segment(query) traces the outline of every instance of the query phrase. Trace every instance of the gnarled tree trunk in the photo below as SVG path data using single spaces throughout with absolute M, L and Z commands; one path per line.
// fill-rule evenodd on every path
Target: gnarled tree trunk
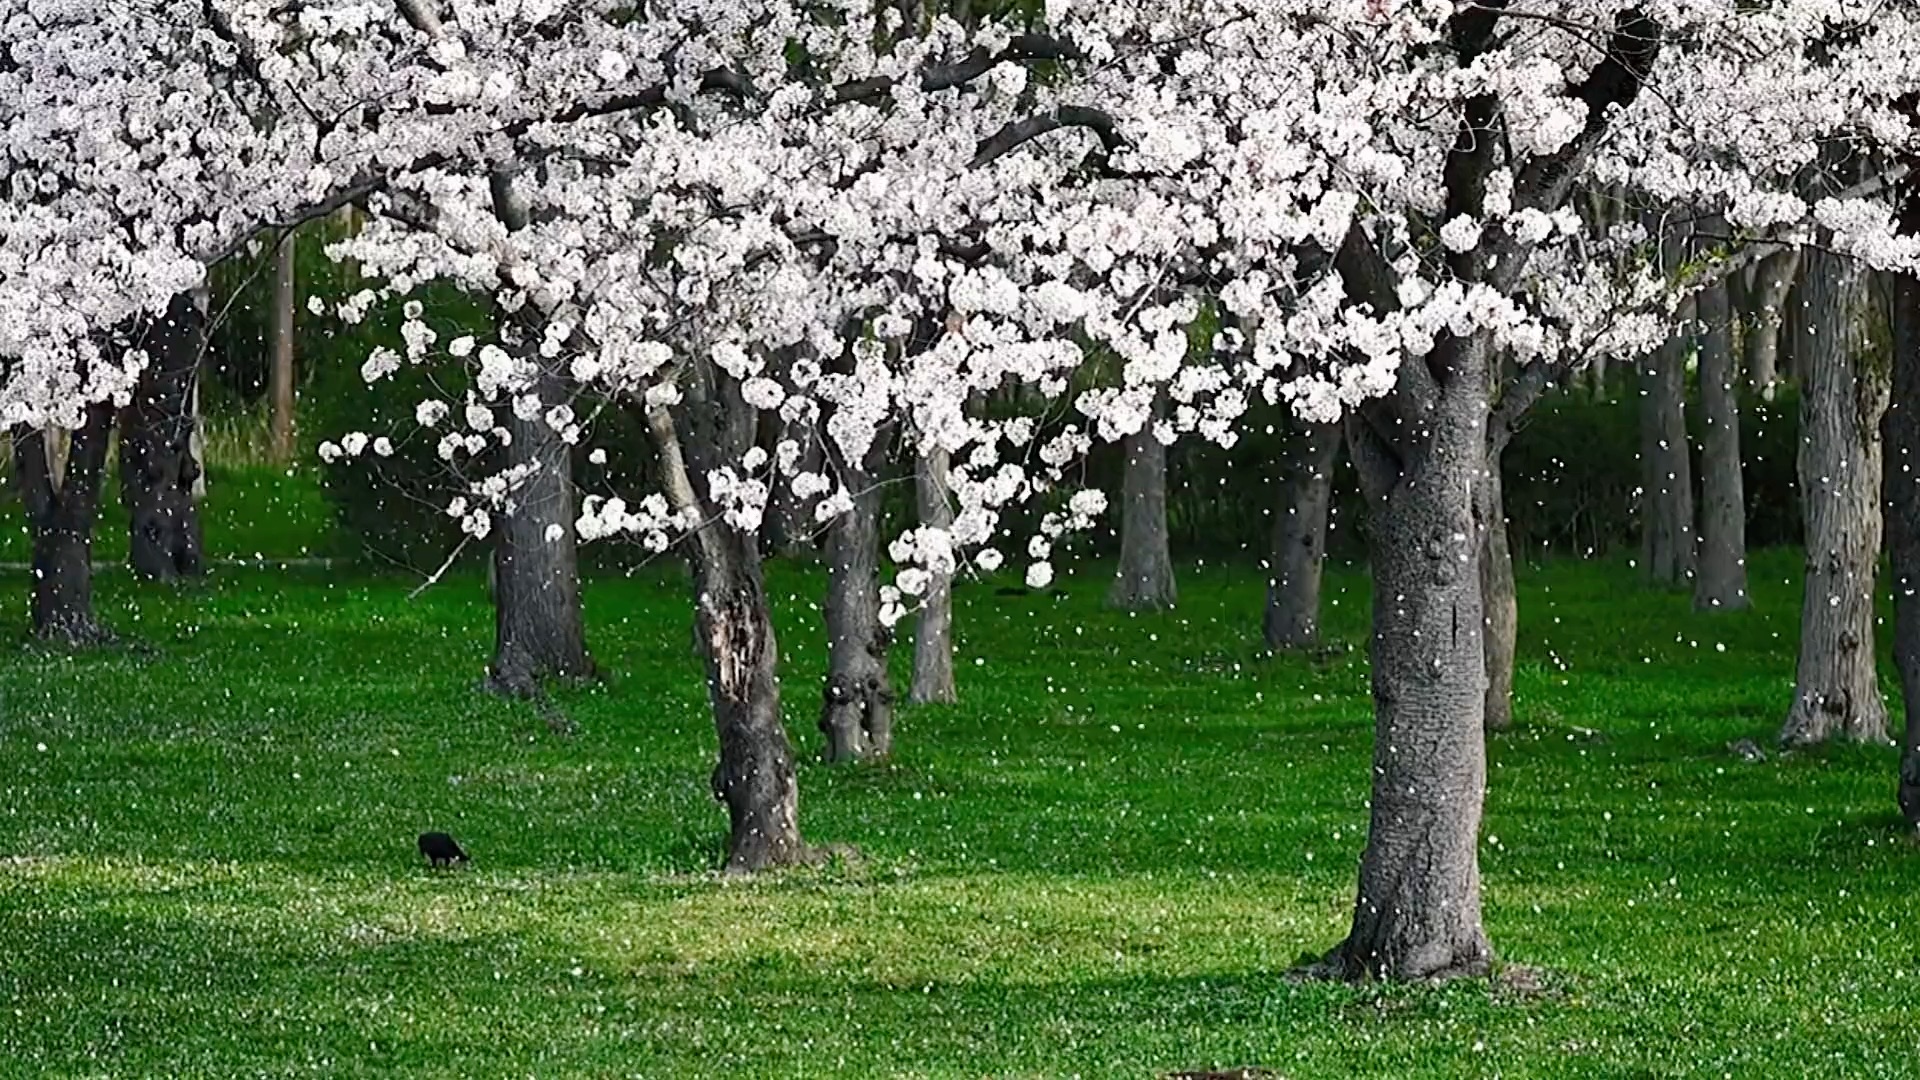
M 879 541 L 881 493 L 877 476 L 885 461 L 885 446 L 878 438 L 864 462 L 853 462 L 836 453 L 841 479 L 851 494 L 852 508 L 829 523 L 829 583 L 823 612 L 828 635 L 829 661 L 819 727 L 826 737 L 825 759 L 832 763 L 884 757 L 891 753 L 893 694 L 887 664 L 892 632 L 881 623 L 879 589 Z
M 1274 650 L 1315 646 L 1320 640 L 1321 587 L 1331 493 L 1331 477 L 1341 436 L 1339 424 L 1301 423 L 1284 462 L 1279 505 L 1274 528 L 1263 630 L 1267 645 Z
M 1486 974 L 1493 954 L 1482 926 L 1477 844 L 1486 776 L 1483 718 L 1485 694 L 1477 498 L 1486 463 L 1488 341 L 1481 335 L 1442 342 L 1449 380 L 1432 388 L 1432 405 L 1419 435 L 1396 438 L 1395 414 L 1379 402 L 1348 423 L 1349 446 L 1366 494 L 1374 597 L 1371 651 L 1375 728 L 1370 826 L 1350 935 L 1323 962 L 1336 977 L 1413 979 Z
M 1888 370 L 1870 354 L 1866 323 L 1868 308 L 1865 272 L 1850 260 L 1818 251 L 1809 251 L 1802 286 L 1808 304 L 1795 350 L 1802 362 L 1801 440 L 1798 468 L 1806 526 L 1806 572 L 1800 648 L 1793 705 L 1781 730 L 1782 743 L 1805 746 L 1835 738 L 1880 743 L 1887 739 L 1887 716 L 1875 669 L 1873 589 L 1882 531 L 1880 514 L 1881 450 L 1878 426 L 1888 403 Z
M 934 571 L 918 615 L 915 630 L 915 652 L 909 699 L 916 704 L 949 704 L 957 701 L 953 655 L 952 626 L 952 573 Z M 935 445 L 917 458 L 916 481 L 920 523 L 925 528 L 950 529 L 955 515 L 948 480 L 950 463 L 948 451 Z
M 165 316 L 147 325 L 143 344 L 150 357 L 130 404 L 120 413 L 119 474 L 121 497 L 129 515 L 129 551 L 132 568 L 144 578 L 170 581 L 205 573 L 202 535 L 194 493 L 201 466 L 194 453 L 194 393 L 206 335 L 205 315 L 194 293 L 175 295 Z
M 1120 558 L 1117 573 L 1108 594 L 1108 605 L 1125 610 L 1151 610 L 1173 608 L 1178 598 L 1169 545 L 1166 493 L 1166 447 L 1152 432 L 1164 414 L 1164 404 L 1156 398 L 1148 424 L 1140 432 L 1123 440 L 1124 466 Z
M 1649 580 L 1667 586 L 1684 584 L 1694 571 L 1695 560 L 1693 491 L 1685 415 L 1685 340 L 1677 335 L 1641 360 L 1641 448 L 1643 467 L 1643 556 Z M 1691 309 L 1682 313 L 1682 319 L 1691 318 Z
M 816 861 L 819 854 L 802 840 L 798 824 L 798 789 L 793 751 L 781 721 L 777 671 L 778 653 L 755 536 L 727 525 L 695 487 L 694 476 L 705 471 L 690 469 L 678 422 L 666 407 L 650 407 L 646 413 L 647 427 L 658 454 L 664 484 L 671 506 L 701 522 L 692 536 L 697 639 L 704 659 L 720 757 L 711 779 L 713 794 L 729 809 L 730 829 L 727 868 L 730 873 L 746 873 Z M 716 445 L 700 448 L 707 457 L 717 457 Z
M 1701 466 L 1701 523 L 1694 598 L 1695 609 L 1712 611 L 1743 610 L 1750 606 L 1746 573 L 1745 504 L 1740 445 L 1738 374 L 1734 367 L 1730 335 L 1732 313 L 1726 286 L 1718 283 L 1698 293 L 1700 397 L 1704 424 Z
M 14 463 L 32 538 L 31 626 L 37 639 L 80 648 L 112 641 L 113 635 L 94 616 L 91 586 L 91 545 L 113 413 L 110 404 L 90 406 L 83 426 L 72 433 L 64 470 L 58 468 L 50 451 L 48 430 L 17 428 L 13 431 Z

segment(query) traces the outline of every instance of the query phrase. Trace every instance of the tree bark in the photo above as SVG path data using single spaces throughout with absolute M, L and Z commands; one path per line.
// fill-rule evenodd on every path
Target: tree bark
M 1800 648 L 1793 705 L 1782 728 L 1781 742 L 1792 747 L 1835 739 L 1885 743 L 1888 718 L 1875 671 L 1873 590 L 1882 530 L 1880 514 L 1881 450 L 1878 426 L 1888 403 L 1888 369 L 1872 354 L 1867 332 L 1868 304 L 1865 273 L 1850 260 L 1810 250 L 1802 283 L 1808 309 L 1794 349 L 1802 363 L 1801 441 L 1798 468 L 1806 526 L 1806 571 Z
M 269 379 L 270 419 L 270 448 L 274 464 L 284 465 L 292 460 L 295 452 L 295 388 L 294 353 L 297 285 L 296 238 L 290 233 L 282 239 L 276 254 L 272 324 L 272 352 Z
M 1781 342 L 1785 326 L 1785 309 L 1790 291 L 1799 274 L 1801 255 L 1799 247 L 1787 247 L 1763 259 L 1756 267 L 1753 284 L 1746 296 L 1747 306 L 1744 312 L 1745 364 L 1749 384 L 1764 400 L 1773 401 L 1781 379 L 1780 362 Z
M 165 316 L 145 327 L 144 346 L 150 357 L 131 402 L 120 414 L 119 473 L 121 497 L 129 515 L 129 555 L 134 572 L 147 579 L 172 581 L 205 573 L 201 530 L 194 490 L 201 467 L 194 453 L 194 393 L 205 342 L 205 316 L 194 294 L 185 292 L 174 297 Z
M 1482 595 L 1484 652 L 1486 683 L 1483 725 L 1487 731 L 1503 731 L 1512 727 L 1512 691 L 1517 649 L 1517 592 L 1504 507 L 1504 488 L 1502 466 L 1504 442 L 1490 449 L 1482 485 L 1480 519 L 1484 528 L 1479 556 L 1479 583 Z
M 71 434 L 64 475 L 57 471 L 49 449 L 49 431 L 18 428 L 13 431 L 15 469 L 32 537 L 31 625 L 34 638 L 72 647 L 83 647 L 110 642 L 114 635 L 94 617 L 91 586 L 91 545 L 113 413 L 110 403 L 90 406 L 83 426 Z
M 887 663 L 892 634 L 880 620 L 879 563 L 881 492 L 877 479 L 885 461 L 885 446 L 879 438 L 864 461 L 853 462 L 834 452 L 841 480 L 852 495 L 852 508 L 829 523 L 829 583 L 823 611 L 828 636 L 829 662 L 819 727 L 826 737 L 825 760 L 836 763 L 886 757 L 891 752 L 893 695 Z
M 1478 491 L 1487 461 L 1488 340 L 1484 334 L 1437 345 L 1448 379 L 1428 386 L 1433 401 L 1419 432 L 1407 433 L 1387 403 L 1370 401 L 1347 425 L 1349 444 L 1367 499 L 1374 602 L 1371 650 L 1375 729 L 1370 827 L 1349 936 L 1322 962 L 1334 977 L 1412 979 L 1487 974 L 1493 951 L 1482 927 L 1477 842 L 1487 773 L 1483 729 L 1485 694 L 1481 588 L 1476 568 L 1480 540 Z
M 1676 335 L 1641 361 L 1641 446 L 1643 466 L 1643 555 L 1649 579 L 1657 584 L 1672 586 L 1685 583 L 1695 569 L 1693 490 L 1685 414 L 1685 340 Z
M 567 379 L 539 356 L 533 344 L 541 338 L 541 327 L 517 324 L 514 317 L 500 311 L 495 317 L 508 339 L 538 371 L 530 391 L 541 402 L 541 414 L 522 420 L 512 407 L 501 411 L 510 440 L 503 449 L 502 464 L 507 474 L 522 477 L 494 526 L 493 595 L 496 618 L 496 644 L 487 682 L 497 692 L 514 696 L 534 696 L 545 678 L 590 679 L 598 673 L 586 645 L 578 576 L 575 502 L 570 447 L 543 414 L 569 399 Z M 510 231 L 526 227 L 527 216 L 510 171 L 498 171 L 489 178 L 495 213 Z
M 1897 803 L 1907 822 L 1920 827 L 1920 279 L 1900 274 L 1892 282 L 1893 357 L 1891 399 L 1882 423 L 1887 456 L 1884 480 L 1887 541 L 1893 578 L 1894 627 L 1893 658 L 1903 688 L 1904 727 L 1897 781 Z M 1908 187 L 1902 196 L 1902 232 L 1920 236 L 1920 192 Z
M 1140 432 L 1123 440 L 1124 466 L 1120 559 L 1117 572 L 1108 595 L 1108 606 L 1132 611 L 1170 609 L 1177 603 L 1177 590 L 1170 552 L 1166 500 L 1166 446 L 1156 438 L 1152 429 L 1164 416 L 1164 402 L 1156 398 L 1148 424 Z
M 1331 478 L 1341 437 L 1339 424 L 1302 424 L 1283 464 L 1280 505 L 1275 523 L 1263 630 L 1268 647 L 1276 650 L 1316 646 L 1320 639 L 1321 587 L 1331 493 Z
M 957 701 L 952 638 L 952 572 L 937 569 L 932 576 L 916 622 L 914 663 L 909 698 L 915 704 L 950 704 Z M 917 457 L 916 480 L 920 524 L 926 528 L 946 530 L 952 527 L 954 512 L 948 481 L 950 462 L 947 450 L 936 446 Z
M 659 456 L 664 486 L 672 507 L 699 520 L 692 539 L 697 634 L 705 663 L 710 698 L 719 744 L 719 761 L 711 777 L 713 794 L 728 807 L 730 822 L 728 873 L 746 873 L 818 861 L 819 854 L 802 840 L 798 825 L 798 788 L 792 748 L 781 722 L 777 670 L 778 651 L 763 579 L 762 566 L 754 536 L 726 525 L 696 489 L 677 421 L 668 409 L 654 406 L 645 412 L 648 430 Z
M 1701 611 L 1744 610 L 1750 606 L 1746 576 L 1745 502 L 1741 459 L 1738 384 L 1730 338 L 1731 306 L 1725 284 L 1709 287 L 1698 295 L 1700 397 L 1704 424 L 1701 469 L 1701 541 L 1695 581 L 1694 607 Z

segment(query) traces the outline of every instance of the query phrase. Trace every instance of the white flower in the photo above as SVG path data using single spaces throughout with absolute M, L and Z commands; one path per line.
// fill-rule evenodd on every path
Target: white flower
M 465 358 L 472 354 L 476 346 L 475 338 L 469 334 L 456 338 L 449 342 L 448 351 L 454 358 Z
M 363 453 L 369 442 L 369 436 L 362 432 L 352 432 L 342 438 L 341 447 L 348 456 L 357 457 Z
M 432 399 L 422 401 L 416 406 L 415 417 L 416 421 L 421 427 L 431 428 L 436 426 L 445 419 L 449 411 L 449 407 L 444 401 Z
M 471 403 L 466 406 L 465 413 L 465 420 L 468 427 L 477 432 L 486 432 L 492 430 L 495 426 L 495 420 L 493 412 L 487 405 L 476 403 Z
M 544 538 L 547 543 L 555 543 L 562 539 L 565 534 L 565 529 L 560 523 L 550 523 L 544 532 Z
M 1033 589 L 1045 589 L 1050 585 L 1053 579 L 1053 569 L 1049 562 L 1041 561 L 1030 565 L 1027 571 L 1025 579 L 1027 586 Z
M 1440 231 L 1441 242 L 1451 251 L 1464 252 L 1471 250 L 1478 245 L 1481 237 L 1481 225 L 1468 216 L 1462 215 L 1449 220 Z

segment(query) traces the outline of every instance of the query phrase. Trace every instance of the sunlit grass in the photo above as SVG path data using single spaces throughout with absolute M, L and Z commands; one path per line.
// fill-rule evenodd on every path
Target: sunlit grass
M 1366 820 L 1368 734 L 1364 576 L 1341 570 L 1329 581 L 1329 633 L 1356 648 L 1333 658 L 1263 657 L 1257 645 L 1260 580 L 1248 571 L 1186 567 L 1179 612 L 1135 617 L 1101 611 L 1102 571 L 1084 566 L 1059 599 L 959 590 L 961 706 L 904 712 L 897 761 L 874 769 L 802 764 L 802 823 L 814 840 L 858 845 L 859 860 L 743 884 L 716 877 L 724 816 L 706 793 L 712 738 L 678 569 L 588 586 L 591 641 L 611 681 L 561 698 L 580 734 L 556 737 L 534 710 L 476 694 L 492 629 L 480 581 L 459 577 L 408 603 L 406 583 L 226 570 L 209 588 L 176 594 L 103 579 L 102 615 L 155 648 L 80 657 L 17 650 L 0 669 L 0 1071 L 13 1075 L 1150 1076 L 1175 1068 L 1262 1064 L 1289 1076 L 1911 1076 L 1913 1002 L 1920 999 L 1920 854 L 1891 814 L 1891 754 L 1857 749 L 1742 764 L 1724 744 L 1768 737 L 1787 707 L 1797 612 L 1793 556 L 1756 559 L 1756 613 L 1697 617 L 1681 597 L 1642 591 L 1625 565 L 1564 565 L 1523 574 L 1518 730 L 1494 739 L 1483 861 L 1488 927 L 1503 958 L 1541 970 L 1543 987 L 1350 988 L 1289 982 L 1287 969 L 1343 932 Z M 815 576 L 775 568 L 790 733 L 811 752 L 822 654 Z M 412 847 L 425 828 L 447 828 L 475 855 L 470 870 L 429 872 Z M 18 601 L 0 633 L 22 633 Z

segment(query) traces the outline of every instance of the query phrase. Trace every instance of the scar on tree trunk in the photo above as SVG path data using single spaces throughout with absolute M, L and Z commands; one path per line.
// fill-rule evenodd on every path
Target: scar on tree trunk
M 699 522 L 693 533 L 691 553 L 698 634 L 719 745 L 719 760 L 711 776 L 712 792 L 728 809 L 730 825 L 727 871 L 735 875 L 820 862 L 823 853 L 803 841 L 798 824 L 798 787 L 793 751 L 781 721 L 777 671 L 778 651 L 755 537 L 729 526 L 695 487 L 694 477 L 707 472 L 688 468 L 689 448 L 682 445 L 680 424 L 665 406 L 652 406 L 644 413 L 649 434 L 658 454 L 663 486 L 673 508 Z M 698 445 L 696 465 L 719 456 L 717 444 Z M 711 430 L 713 425 L 688 424 L 696 434 Z
M 205 570 L 200 522 L 194 493 L 201 469 L 193 448 L 195 430 L 194 393 L 205 345 L 206 323 L 199 299 L 192 292 L 175 295 L 165 316 L 146 328 L 145 346 L 150 358 L 130 404 L 120 413 L 119 470 L 121 497 L 129 515 L 129 555 L 134 572 L 145 578 L 167 582 L 202 575 Z
M 100 403 L 88 408 L 83 426 L 71 433 L 64 471 L 54 461 L 47 429 L 13 429 L 15 469 L 32 536 L 31 626 L 36 639 L 76 648 L 109 643 L 115 636 L 95 618 L 91 599 L 91 545 L 112 418 L 112 406 Z

